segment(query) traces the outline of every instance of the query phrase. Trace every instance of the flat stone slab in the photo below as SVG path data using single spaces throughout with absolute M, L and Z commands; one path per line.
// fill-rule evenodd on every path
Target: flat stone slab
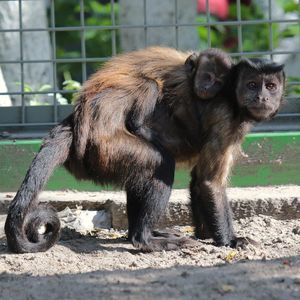
M 235 220 L 260 214 L 272 216 L 278 219 L 293 219 L 300 218 L 300 186 L 291 185 L 291 186 L 252 187 L 250 188 L 228 188 L 228 197 L 230 200 Z M 45 202 L 49 203 L 59 211 L 63 211 L 67 206 L 71 209 L 94 210 L 93 211 L 105 210 L 111 218 L 110 223 L 114 229 L 123 229 L 127 228 L 126 206 L 126 196 L 124 192 L 107 191 L 95 192 L 55 191 L 45 191 L 40 194 L 39 198 L 40 202 Z M 188 190 L 173 190 L 165 217 L 161 222 L 160 226 L 188 225 L 192 225 L 189 196 Z M 0 214 L 6 214 L 9 205 L 13 198 L 15 193 L 0 193 Z

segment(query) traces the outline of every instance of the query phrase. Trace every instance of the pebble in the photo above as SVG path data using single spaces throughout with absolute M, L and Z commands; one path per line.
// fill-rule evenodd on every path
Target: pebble
M 295 226 L 297 227 L 293 228 L 292 232 L 295 234 L 300 235 L 300 226 Z

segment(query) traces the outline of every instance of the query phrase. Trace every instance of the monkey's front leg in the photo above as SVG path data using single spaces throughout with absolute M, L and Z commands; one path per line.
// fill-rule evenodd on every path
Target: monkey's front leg
M 192 172 L 192 178 L 190 188 L 192 211 L 196 237 L 201 238 L 205 238 L 210 237 L 214 239 L 215 243 L 219 246 L 242 247 L 249 243 L 256 244 L 256 242 L 250 239 L 237 237 L 234 232 L 232 221 L 232 214 L 226 193 L 226 180 L 231 164 L 231 153 L 228 151 L 224 151 L 223 154 L 218 153 L 212 149 L 205 149 L 202 154 L 198 163 L 194 168 Z
M 218 246 L 227 246 L 236 247 L 236 237 L 234 233 L 232 222 L 232 214 L 229 205 L 224 187 L 220 186 L 213 182 L 202 180 L 199 181 L 195 178 L 193 178 L 191 184 L 191 200 L 193 216 L 195 228 L 195 235 L 199 238 L 212 237 Z

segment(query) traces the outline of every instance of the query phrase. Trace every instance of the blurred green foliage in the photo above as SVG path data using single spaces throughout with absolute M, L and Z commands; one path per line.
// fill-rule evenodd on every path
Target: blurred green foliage
M 200 49 L 209 46 L 207 41 L 210 35 L 211 43 L 211 47 L 225 48 L 229 52 L 238 52 L 241 50 L 244 52 L 257 51 L 267 51 L 272 47 L 274 48 L 278 46 L 281 39 L 294 36 L 299 35 L 299 24 L 292 24 L 280 27 L 278 23 L 269 24 L 264 22 L 264 24 L 244 25 L 241 26 L 242 39 L 239 50 L 238 37 L 238 26 L 221 25 L 211 26 L 209 31 L 208 27 L 202 26 L 197 27 L 200 40 Z M 253 0 L 250 5 L 241 3 L 241 20 L 267 20 L 268 16 L 262 10 Z M 299 9 L 297 1 L 293 0 L 277 0 L 277 4 L 282 8 L 285 13 L 298 12 Z M 237 7 L 236 3 L 230 3 L 228 20 L 238 20 Z M 197 17 L 197 22 L 206 22 L 207 18 L 204 14 Z M 210 20 L 215 21 L 215 17 L 211 15 Z
M 86 30 L 60 31 L 56 31 L 56 58 L 79 58 L 83 57 L 81 41 L 82 33 L 84 36 L 86 57 L 90 58 L 94 57 L 106 58 L 111 57 L 113 50 L 113 40 L 115 34 L 116 42 L 116 53 L 120 52 L 119 35 L 117 30 L 87 29 Z M 108 26 L 112 25 L 112 8 L 115 16 L 118 16 L 119 5 L 116 2 L 113 7 L 109 4 L 102 4 L 96 0 L 84 1 L 84 26 Z M 80 4 L 78 0 L 55 0 L 55 27 L 68 27 L 81 26 L 80 17 Z M 59 88 L 66 90 L 71 84 L 74 89 L 74 82 L 83 82 L 83 72 L 81 63 L 58 63 L 57 69 Z M 99 62 L 86 62 L 87 76 L 94 72 L 102 64 Z M 66 81 L 65 76 L 67 71 L 73 78 L 71 82 Z M 65 95 L 69 103 L 71 103 L 74 95 Z M 51 24 L 51 13 L 49 8 L 48 17 L 49 15 L 49 24 Z M 118 19 L 116 17 L 116 24 Z
M 297 0 L 276 0 L 278 4 L 282 7 L 285 13 L 292 12 L 297 12 L 299 8 L 299 4 Z
M 229 52 L 236 52 L 267 51 L 278 46 L 281 39 L 293 37 L 299 34 L 299 23 L 295 24 L 275 24 L 262 23 L 264 24 L 242 25 L 241 30 L 242 41 L 239 46 L 238 35 L 238 26 L 232 26 L 220 24 L 211 26 L 198 26 L 197 30 L 200 42 L 200 49 L 211 47 L 216 47 L 225 49 Z M 114 53 L 120 53 L 119 30 L 86 28 L 85 30 L 59 31 L 56 32 L 56 54 L 57 58 L 83 58 L 82 37 L 85 41 L 84 45 L 86 58 L 100 58 L 104 60 Z M 107 4 L 101 4 L 106 1 L 90 0 L 84 2 L 84 24 L 81 23 L 80 4 L 79 0 L 55 0 L 55 26 L 59 27 L 90 26 L 108 26 L 112 25 L 112 14 L 114 15 L 116 24 L 118 24 L 119 5 L 116 2 L 112 7 L 109 0 Z M 82 70 L 82 62 L 74 63 L 59 63 L 57 66 L 59 89 L 73 91 L 79 89 L 84 79 L 82 74 L 86 71 Z M 242 1 L 240 14 L 241 20 L 267 20 L 268 16 L 255 1 Z M 294 0 L 276 0 L 276 2 L 285 13 L 299 13 L 299 4 Z M 231 1 L 229 8 L 229 15 L 227 20 L 238 20 L 238 14 L 237 6 L 235 1 Z M 86 62 L 87 77 L 101 66 L 102 62 Z M 72 104 L 74 98 L 74 93 L 63 95 L 62 99 Z M 206 24 L 207 20 L 207 15 L 197 15 L 197 22 Z M 299 88 L 294 86 L 292 90 L 293 93 L 300 94 Z M 210 15 L 210 21 L 217 21 L 217 17 Z M 49 10 L 49 25 L 51 23 L 50 8 Z M 116 41 L 114 50 L 113 45 L 114 39 Z M 289 81 L 300 81 L 294 78 Z M 211 44 L 207 43 L 210 38 Z
M 300 94 L 300 77 L 293 76 L 289 76 L 287 79 L 287 94 L 290 95 L 299 96 Z

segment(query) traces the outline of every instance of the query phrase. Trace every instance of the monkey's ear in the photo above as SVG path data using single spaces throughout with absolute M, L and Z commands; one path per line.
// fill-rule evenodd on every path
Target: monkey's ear
M 192 54 L 187 58 L 185 62 L 185 66 L 186 72 L 187 72 L 189 76 L 193 76 L 196 70 L 198 55 L 195 53 Z

